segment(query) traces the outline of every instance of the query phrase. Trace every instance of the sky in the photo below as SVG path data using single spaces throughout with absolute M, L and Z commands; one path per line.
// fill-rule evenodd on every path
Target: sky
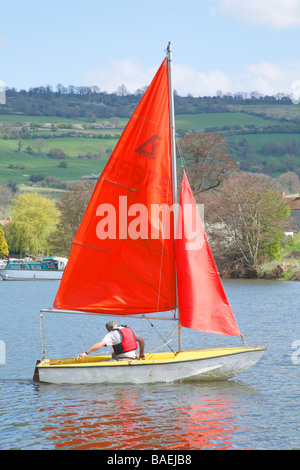
M 173 76 L 174 88 L 180 96 L 200 96 L 241 92 L 274 95 L 281 93 L 290 95 L 297 101 L 300 97 L 300 0 L 86 0 L 53 0 L 49 1 L 31 0 L 9 0 L 0 4 L 0 79 L 7 87 L 19 90 L 49 85 L 56 89 L 57 84 L 81 86 L 99 86 L 101 91 L 115 92 L 121 84 L 131 93 L 149 84 L 155 72 L 163 60 L 168 42 L 171 41 L 173 53 Z

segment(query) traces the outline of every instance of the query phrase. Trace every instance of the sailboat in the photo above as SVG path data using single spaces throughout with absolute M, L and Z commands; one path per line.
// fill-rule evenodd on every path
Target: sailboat
M 117 145 L 100 176 L 73 242 L 68 262 L 52 307 L 47 309 L 41 309 L 41 318 L 45 312 L 58 312 L 70 314 L 105 315 L 116 318 L 153 318 L 170 320 L 178 322 L 178 350 L 168 352 L 146 352 L 145 359 L 115 361 L 108 355 L 88 356 L 83 359 L 61 358 L 47 359 L 42 346 L 42 358 L 36 364 L 34 380 L 51 383 L 141 383 L 170 382 L 186 380 L 226 380 L 243 372 L 256 363 L 263 355 L 265 348 L 245 346 L 187 350 L 182 348 L 181 331 L 182 327 L 220 335 L 242 336 L 239 330 L 216 268 L 186 174 L 184 173 L 181 186 L 179 205 L 177 201 L 177 182 L 174 107 L 172 84 L 172 50 L 169 42 L 166 52 L 166 56 L 124 130 Z

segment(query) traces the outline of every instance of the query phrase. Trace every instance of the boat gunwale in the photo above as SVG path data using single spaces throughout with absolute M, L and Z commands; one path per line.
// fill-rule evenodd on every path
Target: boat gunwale
M 40 362 L 37 366 L 38 369 L 72 368 L 97 367 L 106 367 L 145 366 L 176 364 L 191 362 L 201 361 L 220 358 L 254 352 L 265 351 L 267 348 L 263 346 L 260 347 L 251 347 L 229 348 L 223 348 L 224 350 L 237 349 L 239 350 L 237 351 L 225 354 L 218 354 L 211 356 L 211 355 L 204 357 L 192 358 L 188 358 L 180 360 L 176 360 L 176 355 L 172 358 L 156 360 L 151 358 L 151 352 L 149 358 L 145 360 L 138 360 L 140 359 L 129 361 L 125 360 L 121 361 L 112 361 L 111 359 L 105 360 L 73 363 L 67 364 L 68 363 L 42 364 L 46 361 L 59 361 L 59 359 L 48 359 L 46 358 Z M 222 348 L 213 348 L 215 349 L 199 350 L 190 350 L 180 351 L 177 355 L 188 352 L 205 351 L 211 351 L 220 349 Z M 65 359 L 65 361 L 72 361 L 72 359 Z M 102 356 L 90 356 L 95 358 Z

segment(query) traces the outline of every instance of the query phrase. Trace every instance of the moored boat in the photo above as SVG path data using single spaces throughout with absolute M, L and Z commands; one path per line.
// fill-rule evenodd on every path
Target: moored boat
M 8 262 L 5 268 L 0 270 L 0 277 L 4 280 L 15 281 L 26 280 L 61 280 L 65 268 L 67 263 L 67 258 L 57 257 L 49 257 L 37 262 L 22 260 L 23 261 L 13 260 Z

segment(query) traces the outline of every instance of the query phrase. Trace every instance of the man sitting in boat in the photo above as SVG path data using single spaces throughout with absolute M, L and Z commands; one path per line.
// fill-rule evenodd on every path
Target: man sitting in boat
M 90 353 L 98 350 L 105 346 L 112 346 L 114 351 L 112 355 L 112 359 L 117 360 L 134 360 L 137 356 L 136 351 L 138 347 L 137 342 L 139 345 L 139 359 L 145 359 L 144 352 L 145 343 L 142 337 L 136 335 L 130 327 L 126 326 L 120 326 L 113 320 L 106 323 L 107 335 L 102 340 L 91 347 L 77 357 L 77 359 L 81 359 Z

